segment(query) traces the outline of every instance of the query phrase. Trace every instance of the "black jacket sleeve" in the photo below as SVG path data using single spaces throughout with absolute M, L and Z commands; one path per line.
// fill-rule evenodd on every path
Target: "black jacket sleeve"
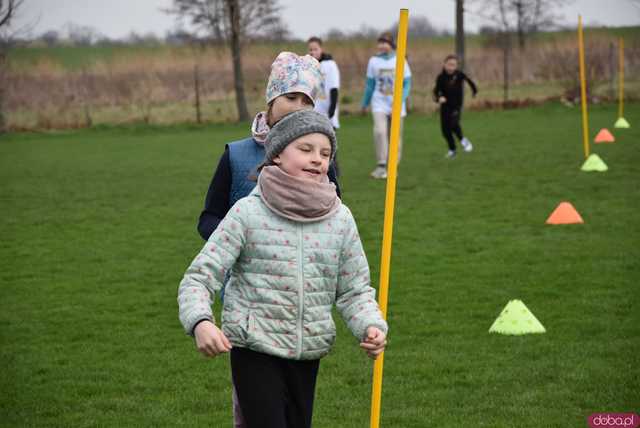
M 464 80 L 466 80 L 470 86 L 474 97 L 477 94 L 478 90 L 476 85 L 466 74 L 462 73 L 462 76 Z
M 231 172 L 228 148 L 226 148 L 219 162 L 211 182 L 206 196 L 204 209 L 200 216 L 198 224 L 198 232 L 204 240 L 208 240 L 210 236 L 230 209 L 229 202 L 231 183 Z
M 328 111 L 328 117 L 331 118 L 334 116 L 338 101 L 338 89 L 333 87 L 330 91 L 330 105 Z
M 436 78 L 436 83 L 433 90 L 433 98 L 435 102 L 438 102 L 439 97 L 442 96 L 443 90 L 442 85 L 442 75 L 438 75 L 437 80 Z
M 330 162 L 329 168 L 327 172 L 327 175 L 330 181 L 335 184 L 337 196 L 341 198 L 341 190 L 338 181 L 337 176 L 337 172 L 336 167 L 334 162 Z

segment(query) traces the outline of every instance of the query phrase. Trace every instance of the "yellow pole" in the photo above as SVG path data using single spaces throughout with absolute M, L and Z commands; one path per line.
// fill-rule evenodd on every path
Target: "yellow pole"
M 622 37 L 619 40 L 619 113 L 618 117 L 623 118 L 623 108 L 624 102 L 623 104 L 624 92 L 624 41 Z
M 582 18 L 579 14 L 578 32 L 579 46 L 579 61 L 580 73 L 581 95 L 582 114 L 583 136 L 584 150 L 585 160 L 589 155 L 589 138 L 588 123 L 587 104 L 586 93 L 585 70 L 584 45 Z
M 379 291 L 379 304 L 383 315 L 386 320 L 392 239 L 397 171 L 398 155 L 398 147 L 399 143 L 404 71 L 404 65 L 406 54 L 406 44 L 408 24 L 408 9 L 401 9 L 400 14 L 397 40 L 396 63 L 393 100 L 389 151 L 388 158 L 385 209 L 382 246 Z M 372 390 L 372 398 L 370 428 L 379 428 L 380 419 L 382 384 L 384 353 L 379 355 L 374 364 L 374 370 Z

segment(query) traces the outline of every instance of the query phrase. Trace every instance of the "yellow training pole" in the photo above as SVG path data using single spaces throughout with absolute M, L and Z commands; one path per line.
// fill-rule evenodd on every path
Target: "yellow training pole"
M 623 119 L 623 109 L 624 87 L 624 41 L 622 37 L 619 40 L 619 113 L 618 117 Z
M 579 14 L 578 32 L 579 46 L 579 63 L 580 73 L 581 95 L 583 134 L 584 151 L 585 159 L 589 157 L 589 148 L 588 121 L 587 106 L 586 93 L 585 70 L 584 45 L 582 18 Z
M 401 9 L 400 14 L 397 40 L 396 63 L 390 137 L 390 143 L 388 159 L 384 223 L 381 260 L 379 294 L 379 304 L 383 315 L 386 320 L 388 293 L 394 211 L 400 131 L 404 70 L 404 65 L 406 53 L 406 44 L 408 24 L 408 9 Z M 384 353 L 379 355 L 374 364 L 370 428 L 379 428 L 380 419 L 382 384 Z

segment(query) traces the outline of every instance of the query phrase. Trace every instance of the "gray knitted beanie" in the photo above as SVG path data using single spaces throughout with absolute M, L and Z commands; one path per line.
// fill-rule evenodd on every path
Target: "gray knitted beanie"
M 332 124 L 328 118 L 322 114 L 313 110 L 299 110 L 285 116 L 271 128 L 267 136 L 264 144 L 265 150 L 265 160 L 270 161 L 277 156 L 294 140 L 304 135 L 312 133 L 322 133 L 328 137 L 330 141 L 332 150 L 331 159 L 335 157 L 337 146 L 336 136 Z

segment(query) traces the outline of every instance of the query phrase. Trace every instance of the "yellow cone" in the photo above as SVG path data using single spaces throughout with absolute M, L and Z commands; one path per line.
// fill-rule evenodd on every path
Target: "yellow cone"
M 490 328 L 488 332 L 509 335 L 521 335 L 535 333 L 544 333 L 547 331 L 540 322 L 530 311 L 521 300 L 511 300 L 506 306 Z
M 608 170 L 608 166 L 604 162 L 596 153 L 592 153 L 582 165 L 581 170 L 587 172 L 594 171 L 603 172 Z
M 621 117 L 615 122 L 614 127 L 617 128 L 630 128 L 630 125 L 626 119 L 622 117 Z

